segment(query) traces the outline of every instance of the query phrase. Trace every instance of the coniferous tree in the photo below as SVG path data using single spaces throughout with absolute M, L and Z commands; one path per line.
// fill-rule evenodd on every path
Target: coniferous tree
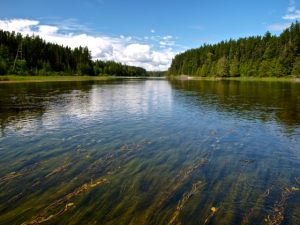
M 70 75 L 107 75 L 130 76 L 146 76 L 147 74 L 145 69 L 138 67 L 129 66 L 110 61 L 106 62 L 100 61 L 92 61 L 91 53 L 87 47 L 79 47 L 72 49 L 68 47 L 64 47 L 56 44 L 48 43 L 36 36 L 28 36 L 24 37 L 20 34 L 0 30 L 0 75 L 11 73 L 11 74 L 30 75 L 49 75 L 53 74 Z M 16 59 L 16 54 L 18 51 L 18 56 Z
M 239 62 L 237 58 L 235 57 L 230 65 L 230 76 L 235 77 L 240 76 L 239 67 Z
M 293 65 L 292 74 L 293 75 L 300 76 L 300 57 L 297 57 Z
M 217 75 L 223 77 L 221 76 L 225 77 L 229 75 L 229 66 L 228 61 L 224 55 L 223 57 L 218 60 L 217 65 Z
M 300 54 L 300 24 L 297 22 L 292 24 L 289 28 L 283 31 L 279 36 L 275 36 L 268 32 L 263 36 L 243 38 L 236 40 L 223 41 L 217 44 L 211 45 L 206 44 L 199 48 L 186 51 L 186 52 L 176 55 L 172 62 L 171 66 L 168 72 L 169 75 L 177 75 L 184 74 L 188 75 L 207 76 L 259 76 L 263 77 L 268 76 L 278 76 L 300 75 L 298 57 Z

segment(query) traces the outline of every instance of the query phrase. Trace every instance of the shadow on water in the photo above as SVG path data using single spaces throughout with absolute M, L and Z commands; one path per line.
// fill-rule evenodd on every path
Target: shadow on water
M 145 80 L 139 81 L 88 82 L 19 84 L 0 85 L 0 118 L 2 126 L 0 153 L 0 224 L 167 224 L 233 225 L 244 224 L 300 224 L 300 148 L 299 84 L 285 83 L 218 81 L 183 81 Z
M 173 80 L 169 82 L 173 88 L 186 91 L 191 91 L 199 96 L 199 100 L 201 105 L 205 104 L 213 107 L 217 107 L 217 110 L 229 113 L 234 113 L 247 119 L 259 119 L 263 121 L 274 120 L 274 119 L 283 124 L 287 129 L 300 126 L 300 83 L 294 82 L 269 82 L 247 81 L 232 81 L 228 80 L 220 81 L 210 81 L 206 80 L 198 81 L 185 81 Z

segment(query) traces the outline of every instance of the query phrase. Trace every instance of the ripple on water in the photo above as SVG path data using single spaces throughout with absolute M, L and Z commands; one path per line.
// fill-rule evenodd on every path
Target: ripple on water
M 299 107 L 300 84 L 250 82 L 140 80 L 136 81 L 76 82 L 29 84 L 0 84 L 0 124 L 1 128 L 0 145 L 0 224 L 39 224 L 43 223 L 64 224 L 72 223 L 87 224 L 93 221 L 100 224 L 242 224 L 299 224 L 300 176 L 300 124 Z M 282 94 L 282 89 L 290 92 L 288 100 Z

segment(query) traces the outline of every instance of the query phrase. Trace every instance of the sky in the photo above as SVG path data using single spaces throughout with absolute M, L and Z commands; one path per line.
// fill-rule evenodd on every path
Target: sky
M 278 35 L 293 22 L 300 19 L 300 0 L 160 0 L 50 0 L 0 0 L 0 29 L 19 32 L 25 35 L 38 35 L 47 41 L 71 47 L 86 46 L 90 49 L 93 59 L 112 60 L 125 64 L 143 67 L 148 70 L 167 70 L 175 55 L 188 49 L 199 47 L 205 43 L 212 44 L 224 40 L 250 36 L 263 35 L 268 31 L 274 34 Z

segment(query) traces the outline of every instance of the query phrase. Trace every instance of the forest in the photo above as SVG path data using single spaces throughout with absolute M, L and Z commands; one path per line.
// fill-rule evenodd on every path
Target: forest
M 21 75 L 80 75 L 103 76 L 107 75 L 128 76 L 147 76 L 147 72 L 143 68 L 125 65 L 112 61 L 101 61 L 99 60 L 93 61 L 89 49 L 86 47 L 80 47 L 73 49 L 44 41 L 44 40 L 37 36 L 27 36 L 23 37 L 20 33 L 10 32 L 0 30 L 0 75 L 12 74 Z
M 264 36 L 256 36 L 234 40 L 223 41 L 217 44 L 206 44 L 196 49 L 189 50 L 176 56 L 173 60 L 168 72 L 169 75 L 186 75 L 206 77 L 237 77 L 241 76 L 246 77 L 269 77 L 300 76 L 300 23 L 296 22 L 286 29 L 279 36 L 273 35 L 268 31 Z

